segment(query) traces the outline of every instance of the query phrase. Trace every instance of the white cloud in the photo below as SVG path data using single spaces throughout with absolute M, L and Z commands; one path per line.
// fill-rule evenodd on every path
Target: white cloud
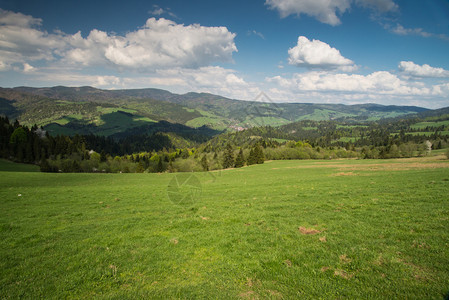
M 374 9 L 382 13 L 388 12 L 391 11 L 395 11 L 398 9 L 398 5 L 393 2 L 395 1 L 389 0 L 356 0 L 355 3 L 360 6 L 369 8 Z
M 149 18 L 144 26 L 125 35 L 117 35 L 94 29 L 84 38 L 80 32 L 73 35 L 68 35 L 62 32 L 48 33 L 39 29 L 42 20 L 21 14 L 8 11 L 0 10 L 0 53 L 1 69 L 6 70 L 13 64 L 18 63 L 22 64 L 37 60 L 60 61 L 66 66 L 106 66 L 121 70 L 128 69 L 146 72 L 158 68 L 171 68 L 175 67 L 196 68 L 209 65 L 215 62 L 232 62 L 232 54 L 237 51 L 234 39 L 236 35 L 228 31 L 227 27 L 206 27 L 198 24 L 188 25 L 179 24 L 163 18 L 159 19 Z
M 174 18 L 179 18 L 168 8 L 164 9 L 160 7 L 157 5 L 153 5 L 153 10 L 150 10 L 148 13 L 155 16 L 160 16 L 164 14 L 166 14 Z
M 8 26 L 25 27 L 29 27 L 37 25 L 38 26 L 42 24 L 42 19 L 38 18 L 33 18 L 32 16 L 28 16 L 21 13 L 15 13 L 8 11 L 4 10 L 0 8 L 0 25 L 2 26 L 6 25 Z
M 420 36 L 426 38 L 437 38 L 442 40 L 449 41 L 449 36 L 444 34 L 440 34 L 430 33 L 425 31 L 421 28 L 405 28 L 401 25 L 400 24 L 396 24 L 395 28 L 390 25 L 385 25 L 385 28 L 395 34 L 400 35 L 413 35 Z
M 114 89 L 121 88 L 134 88 L 157 87 L 169 90 L 173 92 L 184 93 L 193 91 L 198 92 L 205 92 L 237 99 L 253 99 L 260 91 L 256 84 L 246 82 L 235 70 L 223 68 L 218 66 L 205 66 L 197 69 L 181 68 L 160 69 L 151 74 L 139 76 L 135 76 L 135 73 L 127 74 L 120 77 L 116 76 L 92 75 L 86 75 L 75 72 L 68 72 L 64 68 L 58 69 L 57 68 L 44 70 L 40 69 L 32 74 L 28 80 L 32 79 L 40 85 L 46 85 L 46 82 L 72 86 L 92 86 L 102 88 Z
M 315 18 L 321 22 L 334 26 L 340 24 L 341 22 L 338 16 L 349 10 L 353 3 L 360 6 L 370 8 L 382 12 L 393 11 L 397 9 L 397 5 L 391 0 L 335 0 L 331 1 L 327 0 L 266 0 L 265 4 L 269 6 L 272 9 L 278 10 L 282 18 L 286 17 L 293 14 L 300 16 L 301 14 L 305 14 Z
M 60 34 L 50 34 L 45 31 L 41 31 L 37 27 L 41 24 L 42 20 L 21 14 L 0 9 L 0 60 L 5 65 L 9 66 L 15 63 L 23 63 L 27 60 L 54 60 L 54 50 L 63 48 L 65 44 Z
M 255 30 L 249 30 L 247 33 L 247 35 L 254 35 L 260 37 L 261 39 L 265 39 L 265 37 L 262 33 Z
M 271 9 L 277 9 L 279 12 L 282 18 L 286 17 L 292 14 L 300 15 L 305 14 L 317 18 L 321 22 L 331 25 L 338 25 L 341 23 L 339 18 L 337 16 L 336 12 L 343 13 L 351 6 L 349 0 L 338 0 L 334 1 L 322 0 L 267 0 L 266 4 L 270 6 Z
M 206 92 L 238 99 L 251 99 L 252 95 L 251 92 L 254 88 L 254 85 L 246 82 L 243 78 L 239 76 L 235 70 L 222 68 L 217 66 L 209 66 L 196 69 L 176 68 L 172 69 L 158 70 L 157 75 L 150 78 L 150 82 L 172 86 L 173 82 L 182 87 L 182 91 L 186 92 L 191 91 Z
M 261 90 L 257 84 L 245 81 L 235 70 L 223 68 L 218 66 L 208 66 L 195 69 L 178 68 L 157 70 L 155 75 L 136 78 L 127 78 L 123 80 L 126 86 L 142 87 L 155 86 L 162 88 L 166 88 L 173 92 L 184 93 L 193 91 L 209 93 L 219 95 L 233 99 L 247 100 L 251 100 L 260 93 Z
M 324 69 L 339 69 L 347 72 L 354 71 L 356 68 L 354 62 L 344 57 L 340 53 L 340 51 L 319 40 L 310 40 L 304 36 L 300 36 L 296 46 L 288 50 L 289 58 L 288 57 L 289 64 L 301 67 Z
M 0 71 L 6 71 L 10 70 L 11 66 L 8 64 L 2 61 L 0 61 Z
M 374 102 L 379 104 L 390 105 L 394 103 L 397 105 L 414 105 L 428 107 L 439 107 L 448 106 L 447 100 L 449 96 L 449 83 L 438 84 L 434 85 L 419 81 L 403 80 L 396 75 L 389 72 L 383 71 L 374 72 L 368 75 L 332 73 L 321 71 L 314 71 L 303 73 L 296 73 L 289 77 L 277 76 L 266 78 L 267 85 L 271 85 L 270 96 L 275 99 L 285 101 L 323 103 L 344 103 L 349 104 Z
M 108 86 L 119 86 L 123 85 L 122 81 L 119 77 L 113 76 L 94 76 L 95 82 L 91 85 L 99 87 Z
M 418 65 L 413 62 L 409 61 L 401 61 L 398 66 L 399 70 L 405 74 L 406 75 L 417 77 L 425 77 L 442 78 L 449 77 L 449 71 L 442 68 L 437 68 L 429 66 L 431 65 L 426 64 L 422 65 Z
M 383 71 L 379 71 L 366 75 L 333 73 L 323 72 L 318 72 L 296 73 L 289 79 L 278 76 L 266 79 L 270 82 L 275 82 L 282 87 L 297 91 L 339 92 L 356 93 L 407 95 L 431 95 L 431 89 L 422 85 L 423 84 L 404 81 L 397 76 L 389 72 Z
M 125 88 L 124 79 L 116 76 L 110 75 L 96 75 L 82 74 L 71 71 L 68 71 L 64 69 L 58 69 L 38 69 L 29 74 L 27 81 L 33 81 L 38 83 L 37 85 L 53 85 L 56 81 L 58 85 L 77 86 L 91 86 L 101 88 Z
M 158 16 L 163 14 L 164 12 L 164 10 L 163 9 L 159 7 L 155 7 L 154 10 L 148 12 L 150 13 L 150 14 Z
M 24 63 L 23 66 L 23 71 L 24 73 L 28 73 L 32 72 L 36 70 L 36 68 L 27 63 Z
M 80 63 L 84 65 L 93 65 L 97 64 L 113 66 L 118 68 L 133 69 L 143 71 L 150 69 L 179 67 L 196 68 L 208 65 L 214 62 L 221 61 L 227 62 L 232 61 L 232 53 L 237 51 L 234 41 L 235 34 L 228 31 L 227 27 L 205 27 L 197 24 L 185 26 L 163 18 L 159 19 L 149 18 L 144 27 L 123 36 L 112 35 L 98 30 L 92 30 L 86 38 L 82 38 L 79 33 L 74 35 L 67 39 L 72 47 L 66 54 L 66 61 L 74 63 Z

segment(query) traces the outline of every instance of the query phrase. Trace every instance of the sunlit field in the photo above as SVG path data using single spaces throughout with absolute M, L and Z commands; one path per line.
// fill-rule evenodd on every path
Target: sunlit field
M 0 189 L 0 292 L 1 298 L 186 298 L 256 299 L 321 298 L 399 298 L 442 299 L 449 294 L 449 161 L 442 156 L 421 158 L 384 160 L 270 161 L 262 165 L 207 173 L 159 174 L 54 174 L 34 172 L 16 172 L 2 162 Z

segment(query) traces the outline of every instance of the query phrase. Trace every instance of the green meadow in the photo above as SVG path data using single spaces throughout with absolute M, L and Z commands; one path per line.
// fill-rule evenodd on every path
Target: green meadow
M 305 299 L 376 298 L 443 299 L 449 292 L 449 161 L 442 156 L 420 158 L 385 160 L 270 161 L 262 165 L 206 173 L 122 174 L 57 174 L 33 172 L 23 167 L 16 173 L 4 160 L 0 162 L 0 298 L 84 298 L 131 299 L 139 298 L 180 299 L 210 298 L 215 299 Z

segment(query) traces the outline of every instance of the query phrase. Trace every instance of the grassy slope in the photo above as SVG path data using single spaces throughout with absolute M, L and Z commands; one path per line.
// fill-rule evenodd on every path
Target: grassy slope
M 35 165 L 18 163 L 15 163 L 11 161 L 3 159 L 0 159 L 0 172 L 39 172 L 40 170 L 39 166 Z
M 427 127 L 436 127 L 445 126 L 449 126 L 449 120 L 444 120 L 446 121 L 432 122 L 422 122 L 416 123 L 410 127 L 413 129 L 423 129 Z
M 449 187 L 449 162 L 440 158 L 374 161 L 278 161 L 240 169 L 211 173 L 194 173 L 202 186 L 202 194 L 191 208 L 172 204 L 167 197 L 167 185 L 177 174 L 75 174 L 1 173 L 0 192 L 0 293 L 2 297 L 49 298 L 77 297 L 124 298 L 148 297 L 157 298 L 300 298 L 442 298 L 449 290 L 449 203 L 446 198 Z M 305 235 L 298 230 L 300 226 L 322 232 Z

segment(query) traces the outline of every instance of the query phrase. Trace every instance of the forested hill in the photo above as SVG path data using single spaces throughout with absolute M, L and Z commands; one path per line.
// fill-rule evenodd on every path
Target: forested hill
M 274 103 L 267 97 L 262 101 L 245 101 L 230 99 L 217 95 L 202 93 L 175 94 L 165 90 L 155 89 L 104 90 L 89 87 L 70 87 L 59 86 L 46 88 L 19 87 L 15 88 L 0 88 L 0 114 L 13 119 L 17 118 L 21 123 L 30 126 L 36 124 L 44 127 L 53 134 L 64 133 L 64 134 L 87 133 L 109 136 L 124 132 L 162 120 L 195 128 L 205 126 L 220 131 L 232 131 L 259 126 L 279 126 L 304 120 L 339 120 L 361 122 L 414 115 L 429 112 L 424 108 L 409 106 L 385 106 L 374 104 L 353 105 L 297 103 Z

